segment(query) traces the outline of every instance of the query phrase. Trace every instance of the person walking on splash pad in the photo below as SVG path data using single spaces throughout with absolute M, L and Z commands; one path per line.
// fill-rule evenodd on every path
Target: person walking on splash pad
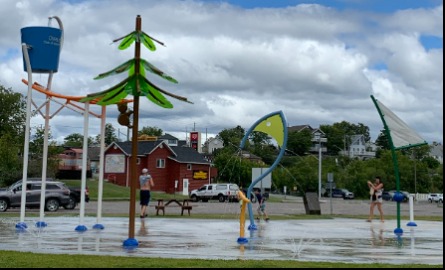
M 370 181 L 367 182 L 368 186 L 370 189 L 371 202 L 370 207 L 370 212 L 369 217 L 366 221 L 371 222 L 373 218 L 374 214 L 374 209 L 376 205 L 380 214 L 380 218 L 381 222 L 384 222 L 382 206 L 383 198 L 382 199 L 383 188 L 383 184 L 380 177 L 378 176 L 376 177 L 375 178 L 375 182 L 373 183 Z
M 259 215 L 257 218 L 258 222 L 260 220 L 263 215 L 265 220 L 265 221 L 269 221 L 268 215 L 267 214 L 265 210 L 266 206 L 265 200 L 266 200 L 265 196 L 261 195 L 261 194 L 260 190 L 256 189 L 255 191 L 255 195 L 258 203 L 259 205 L 257 209 L 258 215 Z

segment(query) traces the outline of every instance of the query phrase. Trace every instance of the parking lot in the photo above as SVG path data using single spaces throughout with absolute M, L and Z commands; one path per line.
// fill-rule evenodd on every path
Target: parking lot
M 357 199 L 351 200 L 344 200 L 340 198 L 326 198 L 322 197 L 320 201 L 320 209 L 322 215 L 345 215 L 352 216 L 357 215 L 369 215 L 369 201 Z M 304 215 L 306 213 L 302 197 L 275 195 L 270 194 L 277 197 L 279 202 L 267 202 L 266 212 L 270 215 Z M 240 207 L 238 203 L 230 202 L 219 203 L 216 199 L 208 202 L 191 202 L 192 207 L 191 214 L 236 214 L 240 212 Z M 443 204 L 433 203 L 427 201 L 413 202 L 414 219 L 417 216 L 432 216 L 443 217 Z M 128 215 L 129 211 L 129 201 L 106 201 L 102 203 L 102 214 L 107 215 Z M 390 201 L 384 201 L 382 206 L 385 216 L 396 216 L 397 213 L 396 202 Z M 97 214 L 98 205 L 97 201 L 91 201 L 85 204 L 85 213 L 89 215 L 93 215 Z M 409 202 L 400 203 L 401 216 L 408 217 L 410 216 Z M 172 207 L 166 209 L 166 214 L 180 214 L 181 211 L 179 207 L 176 208 Z M 149 205 L 148 215 L 155 215 L 155 209 L 156 201 L 151 201 Z M 73 210 L 66 210 L 61 207 L 57 213 L 75 213 L 79 211 L 79 205 Z M 20 213 L 20 208 L 8 209 L 7 213 L 12 212 Z M 137 201 L 134 209 L 139 213 L 139 207 Z M 26 212 L 38 212 L 38 209 L 31 209 Z M 256 213 L 257 204 L 253 204 L 253 209 Z M 377 208 L 375 212 L 377 215 Z
M 322 198 L 320 202 L 321 215 L 327 215 L 331 214 L 338 215 L 368 215 L 369 211 L 369 200 L 344 200 L 340 198 Z M 301 215 L 306 214 L 302 197 L 280 196 L 281 202 L 267 202 L 266 212 L 270 215 Z M 215 200 L 207 202 L 192 202 L 193 209 L 191 213 L 208 214 L 223 214 L 238 213 L 240 208 L 239 203 L 228 203 L 230 202 L 221 203 Z M 414 202 L 413 206 L 414 212 L 414 217 L 419 216 L 439 216 L 443 218 L 443 204 L 429 203 L 426 200 L 421 202 Z M 125 214 L 129 212 L 129 202 L 103 202 L 103 214 Z M 382 206 L 385 215 L 393 216 L 397 215 L 396 202 L 388 201 L 384 201 Z M 97 202 L 91 202 L 86 204 L 85 212 L 93 214 L 97 212 Z M 409 216 L 409 203 L 400 203 L 401 216 Z M 149 215 L 156 213 L 154 208 L 156 201 L 150 202 Z M 172 211 L 180 212 L 180 210 L 171 209 L 167 209 L 165 213 L 172 213 Z M 253 210 L 256 210 L 257 205 L 253 204 Z M 138 212 L 138 203 L 136 203 L 136 209 Z

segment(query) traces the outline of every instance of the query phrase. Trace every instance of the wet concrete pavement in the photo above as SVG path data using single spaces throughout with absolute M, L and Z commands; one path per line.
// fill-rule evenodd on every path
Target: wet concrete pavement
M 93 217 L 84 217 L 81 224 L 79 217 L 65 216 L 49 217 L 45 220 L 49 225 L 42 229 L 35 227 L 38 218 L 25 218 L 29 228 L 20 232 L 14 229 L 19 220 L 15 217 L 2 217 L 0 212 L 0 250 L 14 250 L 44 253 L 108 255 L 174 258 L 226 259 L 262 260 L 266 259 L 277 260 L 322 261 L 360 263 L 417 264 L 443 265 L 443 222 L 416 220 L 417 227 L 407 226 L 407 219 L 401 222 L 404 233 L 400 236 L 395 235 L 396 220 L 388 220 L 383 223 L 376 221 L 370 223 L 360 219 L 337 218 L 329 219 L 297 220 L 299 219 L 262 221 L 258 223 L 258 230 L 248 231 L 249 220 L 246 221 L 245 236 L 249 242 L 240 245 L 237 240 L 240 235 L 239 219 L 196 219 L 180 218 L 180 210 L 176 208 L 167 209 L 166 214 L 179 216 L 166 218 L 159 217 L 153 218 L 154 208 L 150 208 L 150 216 L 144 220 L 137 218 L 135 222 L 135 237 L 140 245 L 134 249 L 125 249 L 122 244 L 128 237 L 128 218 L 114 218 L 106 217 L 99 220 L 106 227 L 102 230 L 92 229 L 98 220 Z M 194 203 L 192 213 L 221 213 L 234 214 L 239 212 L 239 205 L 235 203 L 215 203 Z M 303 204 L 297 201 L 287 202 L 281 203 L 268 203 L 268 212 L 275 214 L 304 214 Z M 334 214 L 342 212 L 364 214 L 369 210 L 369 204 L 364 201 L 351 201 L 345 202 L 338 200 L 338 205 L 333 205 Z M 128 202 L 104 203 L 103 213 L 128 212 Z M 416 214 L 432 215 L 431 213 L 443 216 L 443 208 L 434 205 L 418 203 L 416 209 L 425 209 Z M 321 202 L 322 213 L 328 214 L 330 210 L 330 203 Z M 96 212 L 93 201 L 86 206 L 86 213 Z M 89 229 L 84 232 L 74 231 L 78 225 L 84 225 Z M 391 204 L 387 203 L 385 211 L 389 214 L 394 215 Z

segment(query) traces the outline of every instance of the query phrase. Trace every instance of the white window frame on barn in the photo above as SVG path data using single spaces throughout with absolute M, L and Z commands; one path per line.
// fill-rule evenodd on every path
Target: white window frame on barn
M 157 159 L 156 162 L 156 168 L 165 168 L 165 159 Z

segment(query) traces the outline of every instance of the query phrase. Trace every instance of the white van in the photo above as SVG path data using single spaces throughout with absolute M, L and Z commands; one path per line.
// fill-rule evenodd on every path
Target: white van
M 239 190 L 238 184 L 226 183 L 219 183 L 217 184 L 208 184 L 204 185 L 198 189 L 192 190 L 189 195 L 192 200 L 196 202 L 200 200 L 204 202 L 213 199 L 218 199 L 219 202 L 225 202 L 227 199 L 229 202 L 233 201 L 237 201 L 237 193 Z

